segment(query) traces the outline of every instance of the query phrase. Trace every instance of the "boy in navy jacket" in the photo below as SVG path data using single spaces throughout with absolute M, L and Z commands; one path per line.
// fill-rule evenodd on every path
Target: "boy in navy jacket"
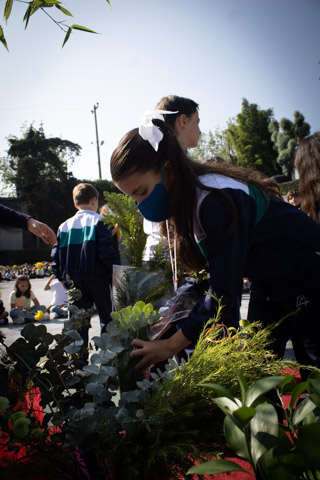
M 52 249 L 51 255 L 53 259 L 52 270 L 55 276 L 67 285 L 67 278 L 71 279 L 75 287 L 81 291 L 82 297 L 73 303 L 79 308 L 90 309 L 95 305 L 100 319 L 101 333 L 105 331 L 107 323 L 111 320 L 110 315 L 112 309 L 111 294 L 112 274 L 113 264 L 120 264 L 120 258 L 113 246 L 112 228 L 102 222 L 102 217 L 97 213 L 99 192 L 89 183 L 80 183 L 73 190 L 73 199 L 75 207 L 78 211 L 74 216 L 68 219 L 59 226 L 56 245 Z M 86 346 L 88 345 L 88 332 L 89 326 L 83 326 L 79 332 Z M 83 363 L 87 363 L 88 353 L 82 357 Z

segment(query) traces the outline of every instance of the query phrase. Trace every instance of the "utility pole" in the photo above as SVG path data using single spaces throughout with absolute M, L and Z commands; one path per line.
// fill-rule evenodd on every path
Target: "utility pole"
M 94 106 L 92 111 L 90 112 L 94 114 L 95 120 L 96 139 L 97 149 L 98 161 L 99 177 L 100 181 L 102 178 L 101 169 L 100 152 L 100 148 L 98 134 L 97 118 L 96 111 L 99 106 L 99 103 L 96 103 Z

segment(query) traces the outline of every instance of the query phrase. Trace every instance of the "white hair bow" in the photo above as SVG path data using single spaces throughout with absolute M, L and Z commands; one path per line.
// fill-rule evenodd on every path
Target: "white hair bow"
M 157 110 L 150 110 L 145 112 L 141 117 L 139 127 L 139 133 L 141 137 L 149 142 L 156 152 L 157 150 L 158 152 L 159 144 L 163 138 L 163 134 L 158 127 L 155 126 L 152 121 L 154 119 L 158 119 L 164 121 L 163 114 L 175 114 L 179 111 L 171 112 L 173 111 Z

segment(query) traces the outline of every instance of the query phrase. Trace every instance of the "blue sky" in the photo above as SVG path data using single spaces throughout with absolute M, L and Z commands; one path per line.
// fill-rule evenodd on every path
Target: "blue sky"
M 81 145 L 82 153 L 70 169 L 77 178 L 92 180 L 98 178 L 97 154 L 93 106 L 99 102 L 97 112 L 99 139 L 105 143 L 100 147 L 102 177 L 110 179 L 109 166 L 110 155 L 124 133 L 137 125 L 142 112 L 153 107 L 164 95 L 175 94 L 191 98 L 200 104 L 200 127 L 203 132 L 213 131 L 218 127 L 224 128 L 228 119 L 241 111 L 242 98 L 247 98 L 250 103 L 256 103 L 263 109 L 272 108 L 276 119 L 284 117 L 293 119 L 293 112 L 298 109 L 310 124 L 312 132 L 320 130 L 320 27 L 320 0 L 111 0 L 112 8 L 103 0 L 66 0 L 61 3 L 75 15 L 71 22 L 89 27 L 97 31 L 99 35 L 74 32 L 65 47 L 61 49 L 64 34 L 41 12 L 31 18 L 28 29 L 24 30 L 22 19 L 26 5 L 15 2 L 7 27 L 3 24 L 10 52 L 1 47 L 0 156 L 4 155 L 8 145 L 5 137 L 12 135 L 20 136 L 22 124 L 38 126 L 43 123 L 46 136 L 60 136 Z

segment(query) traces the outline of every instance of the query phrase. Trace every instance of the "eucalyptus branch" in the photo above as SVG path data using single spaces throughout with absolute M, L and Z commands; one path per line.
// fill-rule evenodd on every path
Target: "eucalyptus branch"
M 36 376 L 37 380 L 42 387 L 51 395 L 53 400 L 55 401 L 57 405 L 61 410 L 64 415 L 64 413 L 63 409 L 60 403 L 56 398 L 54 394 L 50 390 L 42 379 L 36 374 Z M 14 354 L 26 367 L 28 369 L 30 373 L 33 371 L 31 368 L 20 355 L 15 352 L 14 353 Z M 51 411 L 51 413 L 55 413 L 50 404 L 49 403 L 49 407 Z M 52 388 L 52 384 L 48 383 L 51 385 Z
M 62 384 L 62 385 L 67 392 L 70 393 L 69 389 L 65 383 L 56 365 L 54 363 L 54 369 L 55 369 Z M 51 360 L 55 360 L 54 359 L 53 355 L 52 355 L 50 350 L 48 350 L 48 356 Z

